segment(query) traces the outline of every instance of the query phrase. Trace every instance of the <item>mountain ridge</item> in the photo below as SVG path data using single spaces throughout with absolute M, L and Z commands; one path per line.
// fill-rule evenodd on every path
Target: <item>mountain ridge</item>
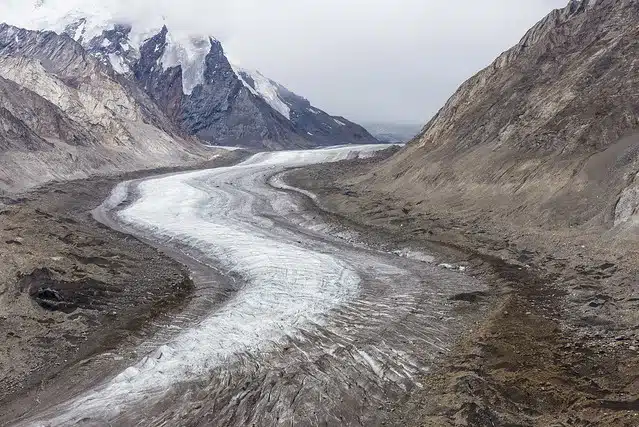
M 173 125 L 146 95 L 129 87 L 112 70 L 86 54 L 83 48 L 68 36 L 49 32 L 32 31 L 0 24 L 0 70 L 3 116 L 6 131 L 0 137 L 0 159 L 2 163 L 0 174 L 0 191 L 19 191 L 50 180 L 80 178 L 92 175 L 201 162 L 209 156 L 204 149 Z

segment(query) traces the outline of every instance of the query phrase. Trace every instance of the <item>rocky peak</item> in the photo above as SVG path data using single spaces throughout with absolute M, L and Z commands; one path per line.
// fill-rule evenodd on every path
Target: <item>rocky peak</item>
M 85 17 L 80 19 L 67 25 L 64 29 L 63 34 L 67 35 L 82 44 L 87 21 Z
M 217 39 L 209 38 L 210 47 L 209 52 L 205 57 L 204 80 L 209 83 L 220 77 L 225 78 L 229 78 L 234 73 L 230 63 L 227 58 L 221 43 Z
M 183 96 L 182 69 L 179 65 L 165 68 L 162 62 L 167 46 L 168 29 L 164 25 L 161 30 L 142 44 L 139 50 L 139 57 L 132 69 L 136 80 L 143 89 L 176 124 L 181 127 L 180 111 Z
M 570 0 L 567 6 L 564 11 L 569 15 L 573 15 L 575 14 L 584 12 L 594 7 L 599 2 L 596 0 Z
M 83 43 L 85 50 L 104 64 L 110 64 L 114 71 L 120 74 L 126 74 L 131 72 L 132 68 L 139 57 L 137 50 L 131 47 L 129 40 L 129 35 L 131 31 L 131 26 L 127 25 L 115 25 L 111 28 L 103 31 L 101 35 L 93 37 L 92 39 Z
M 140 63 L 144 58 L 145 64 L 138 63 L 138 67 L 145 69 L 147 69 L 154 64 L 158 63 L 164 54 L 166 46 L 168 30 L 166 26 L 163 26 L 161 30 L 155 35 L 144 42 L 140 48 Z

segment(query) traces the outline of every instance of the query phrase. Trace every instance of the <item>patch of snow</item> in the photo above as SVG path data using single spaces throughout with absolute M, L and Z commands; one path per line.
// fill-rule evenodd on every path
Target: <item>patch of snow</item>
M 211 43 L 209 39 L 198 37 L 189 38 L 188 40 L 177 40 L 170 32 L 167 36 L 167 45 L 160 61 L 162 67 L 166 69 L 177 66 L 181 66 L 182 70 L 183 84 L 183 90 L 185 94 L 190 95 L 197 86 L 204 83 L 205 59 L 211 48 Z
M 320 114 L 320 111 L 317 110 L 313 108 L 308 107 L 310 108 L 307 108 L 308 111 L 314 114 Z
M 429 255 L 422 252 L 414 251 L 408 248 L 404 248 L 406 249 L 392 251 L 393 253 L 399 256 L 420 261 L 428 263 L 433 263 L 436 259 L 431 255 Z
M 110 62 L 115 72 L 119 74 L 125 74 L 129 72 L 130 70 L 128 66 L 120 56 L 116 54 L 113 53 L 108 55 L 109 62 Z
M 314 134 L 310 132 L 307 132 L 308 135 L 313 136 Z
M 291 119 L 291 113 L 289 105 L 281 98 L 278 86 L 278 84 L 266 77 L 258 71 L 244 69 L 232 64 L 233 69 L 235 73 L 242 82 L 244 86 L 248 88 L 252 93 L 258 96 L 268 103 L 273 108 L 289 120 Z M 243 79 L 242 75 L 243 73 L 251 77 L 255 85 L 254 88 Z
M 106 39 L 104 39 L 101 44 L 101 47 L 105 48 L 108 47 L 112 44 L 110 40 Z
M 80 25 L 77 27 L 73 37 L 75 39 L 73 40 L 79 41 L 84 35 L 86 29 L 86 25 L 85 21 L 82 21 Z
M 335 118 L 332 119 L 339 125 L 342 126 L 346 126 L 346 123 L 343 122 Z

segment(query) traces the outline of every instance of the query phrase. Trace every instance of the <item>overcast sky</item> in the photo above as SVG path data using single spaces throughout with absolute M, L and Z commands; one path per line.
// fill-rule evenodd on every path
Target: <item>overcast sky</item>
M 152 15 L 164 15 L 169 26 L 182 31 L 206 32 L 222 41 L 229 56 L 246 68 L 256 68 L 332 114 L 342 115 L 357 121 L 375 121 L 424 123 L 434 114 L 461 83 L 519 40 L 527 29 L 553 9 L 565 6 L 568 0 L 511 1 L 506 0 L 320 0 L 103 0 L 99 4 L 108 4 L 118 13 L 135 20 L 144 19 Z M 0 15 L 11 16 L 28 1 L 24 0 L 0 0 Z M 98 0 L 46 0 L 61 3 L 67 7 L 93 3 Z

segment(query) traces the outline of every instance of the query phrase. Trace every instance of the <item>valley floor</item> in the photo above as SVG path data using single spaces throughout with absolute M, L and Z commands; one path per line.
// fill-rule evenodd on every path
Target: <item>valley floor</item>
M 639 426 L 639 302 L 637 245 L 628 242 L 604 246 L 598 233 L 582 233 L 572 230 L 526 230 L 500 223 L 496 214 L 494 224 L 477 224 L 472 218 L 429 204 L 427 193 L 422 203 L 411 205 L 356 182 L 353 178 L 370 170 L 375 162 L 359 160 L 292 170 L 283 178 L 288 184 L 313 192 L 320 206 L 333 220 L 358 231 L 371 242 L 384 246 L 405 247 L 436 254 L 452 266 L 462 265 L 469 274 L 491 285 L 489 292 L 466 296 L 469 306 L 485 310 L 486 314 L 465 336 L 443 362 L 422 380 L 424 387 L 412 395 L 407 402 L 398 402 L 389 414 L 388 425 L 450 426 L 455 425 L 488 426 Z
M 345 240 L 344 246 L 360 243 L 408 258 L 404 262 L 412 265 L 415 254 L 433 254 L 424 267 L 424 289 L 435 278 L 448 279 L 447 270 L 456 270 L 489 285 L 472 292 L 450 292 L 455 315 L 465 319 L 458 344 L 435 357 L 427 351 L 414 351 L 416 365 L 433 366 L 414 380 L 415 385 L 376 400 L 371 392 L 374 375 L 367 371 L 343 372 L 344 364 L 334 366 L 348 378 L 363 378 L 370 374 L 370 382 L 349 391 L 356 397 L 358 390 L 370 390 L 357 405 L 335 399 L 330 404 L 375 412 L 369 419 L 384 425 L 469 426 L 635 426 L 639 424 L 639 297 L 636 282 L 639 259 L 625 246 L 623 258 L 611 250 L 589 247 L 588 236 L 582 236 L 576 249 L 567 250 L 547 235 L 496 228 L 429 207 L 427 199 L 417 207 L 348 183 L 351 176 L 369 170 L 376 160 L 357 160 L 295 169 L 270 180 L 271 185 L 301 187 L 316 195 L 299 201 L 300 217 L 311 223 L 330 224 L 330 232 Z M 97 224 L 88 213 L 106 198 L 117 181 L 147 177 L 149 173 L 52 184 L 0 205 L 0 275 L 0 337 L 6 337 L 0 358 L 0 425 L 19 416 L 30 416 L 29 408 L 73 396 L 139 360 L 140 345 L 186 306 L 194 292 L 188 273 L 180 263 L 143 242 Z M 307 359 L 307 352 L 303 362 L 318 370 L 312 380 L 331 385 L 325 358 Z M 307 409 L 316 387 L 303 383 L 290 402 Z M 245 396 L 246 405 L 228 411 L 228 417 L 241 417 L 242 412 L 265 407 L 249 404 L 267 391 L 257 387 L 253 395 Z M 283 387 L 295 385 L 298 361 L 278 380 Z M 220 412 L 213 400 L 192 409 L 208 414 Z M 391 341 L 398 336 L 393 328 L 376 335 Z M 297 354 L 297 347 L 284 347 L 283 354 Z M 417 285 L 408 282 L 398 285 L 409 290 Z M 330 396 L 332 387 L 318 396 Z M 354 411 L 342 413 L 346 420 Z

